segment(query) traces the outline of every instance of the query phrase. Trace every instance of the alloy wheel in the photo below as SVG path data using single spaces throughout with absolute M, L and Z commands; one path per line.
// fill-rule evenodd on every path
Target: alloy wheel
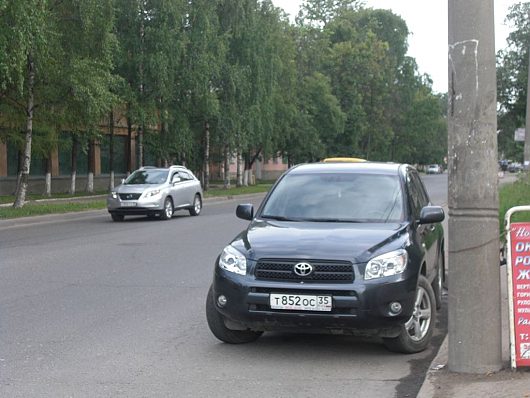
M 431 320 L 432 304 L 428 294 L 424 288 L 418 285 L 414 307 L 414 311 L 410 319 L 405 324 L 405 328 L 410 338 L 414 341 L 420 341 L 425 337 L 429 330 Z

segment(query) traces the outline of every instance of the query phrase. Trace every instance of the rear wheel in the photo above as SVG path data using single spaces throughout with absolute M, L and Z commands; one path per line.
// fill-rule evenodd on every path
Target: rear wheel
M 193 216 L 198 216 L 200 213 L 202 209 L 202 202 L 201 198 L 199 194 L 196 194 L 194 198 L 193 207 L 192 206 L 189 210 L 190 215 Z
M 259 338 L 263 332 L 248 330 L 233 330 L 226 327 L 223 317 L 216 308 L 214 301 L 212 286 L 209 288 L 206 303 L 206 314 L 208 326 L 216 338 L 226 343 L 233 344 L 239 344 L 252 342 Z
M 160 218 L 163 220 L 167 220 L 171 219 L 174 210 L 172 200 L 168 197 L 167 197 L 164 202 L 164 208 L 160 214 Z
M 384 338 L 384 345 L 391 351 L 405 353 L 416 353 L 425 350 L 430 342 L 434 329 L 436 313 L 435 308 L 435 299 L 433 290 L 427 279 L 420 274 L 416 293 L 413 313 L 410 319 L 403 324 L 399 335 L 394 338 Z
M 124 215 L 119 214 L 111 213 L 111 217 L 113 221 L 118 222 L 123 221 L 124 219 Z

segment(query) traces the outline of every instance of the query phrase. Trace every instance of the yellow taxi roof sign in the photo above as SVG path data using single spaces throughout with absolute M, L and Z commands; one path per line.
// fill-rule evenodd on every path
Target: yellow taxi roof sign
M 326 158 L 321 161 L 324 163 L 334 163 L 336 162 L 347 163 L 366 162 L 366 160 L 361 158 L 349 157 L 333 157 L 331 158 Z

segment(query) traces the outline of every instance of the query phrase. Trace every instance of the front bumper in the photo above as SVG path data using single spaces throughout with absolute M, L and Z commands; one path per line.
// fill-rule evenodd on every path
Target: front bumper
M 107 199 L 107 208 L 110 213 L 125 215 L 140 215 L 153 214 L 164 210 L 164 202 L 162 197 L 160 196 L 149 198 L 141 198 L 137 200 L 122 200 L 119 198 L 112 198 L 110 195 Z
M 366 335 L 381 335 L 387 337 L 395 337 L 399 332 L 399 327 L 412 316 L 417 280 L 417 274 L 411 272 L 374 281 L 357 280 L 352 283 L 335 283 L 331 284 L 317 283 L 276 282 L 257 280 L 251 275 L 240 276 L 223 270 L 216 266 L 213 285 L 214 301 L 221 295 L 226 296 L 226 304 L 222 309 L 216 304 L 217 309 L 224 317 L 228 327 L 235 329 L 240 328 L 264 331 L 281 330 L 292 330 L 308 332 L 329 332 Z M 269 302 L 271 293 L 288 294 L 332 295 L 332 312 L 321 312 L 271 309 Z M 391 313 L 389 305 L 393 302 L 399 302 L 403 310 L 397 315 Z

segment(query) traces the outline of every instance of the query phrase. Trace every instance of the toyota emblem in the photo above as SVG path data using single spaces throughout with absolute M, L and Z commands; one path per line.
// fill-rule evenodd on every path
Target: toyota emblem
M 313 271 L 313 267 L 311 264 L 307 263 L 298 263 L 294 265 L 294 273 L 299 276 L 304 277 L 309 276 Z

